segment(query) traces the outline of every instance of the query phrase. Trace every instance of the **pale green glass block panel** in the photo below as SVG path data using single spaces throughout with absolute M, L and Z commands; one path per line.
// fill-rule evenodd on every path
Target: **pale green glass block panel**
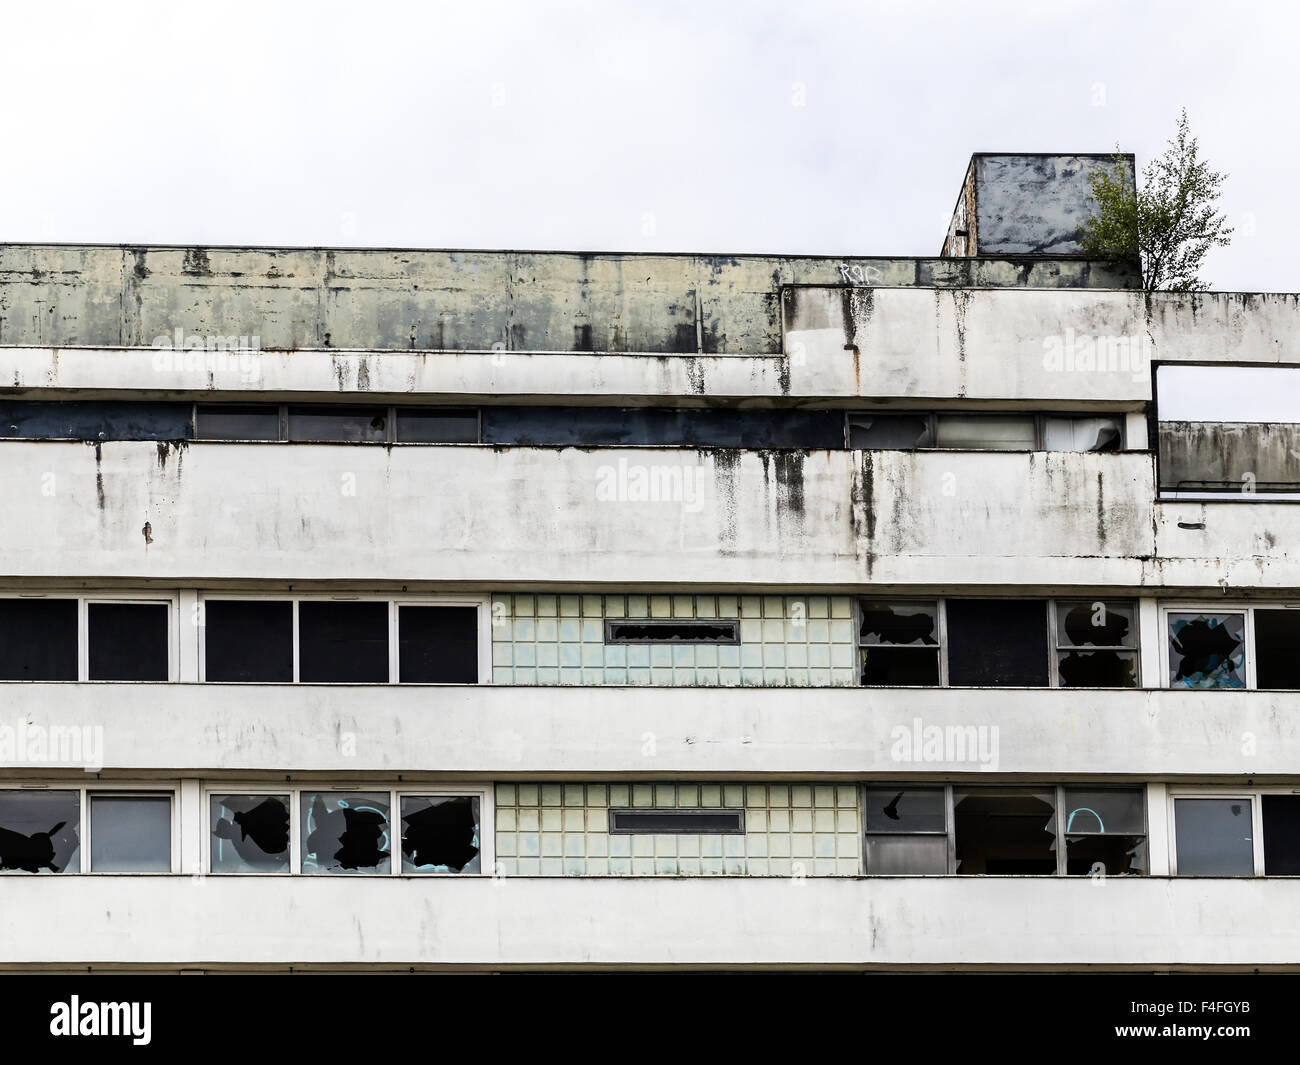
M 702 874 L 701 863 L 698 858 L 679 858 L 677 862 L 680 876 L 698 876 Z
M 779 619 L 785 617 L 784 602 L 781 596 L 768 596 L 763 598 L 762 605 L 762 611 L 765 618 Z
M 620 595 L 605 596 L 604 609 L 604 616 L 608 618 L 622 618 L 626 616 L 627 606 L 625 597 Z
M 517 841 L 516 834 L 512 832 L 502 832 L 498 831 L 495 837 L 495 845 L 497 858 L 514 857 L 517 853 Z
M 516 828 L 518 820 L 518 812 L 511 802 L 511 806 L 499 807 L 497 811 L 496 824 L 498 832 L 507 831 L 513 832 Z
M 610 645 L 604 648 L 604 663 L 607 667 L 618 668 L 625 668 L 628 664 L 628 645 Z
M 719 686 L 720 682 L 719 673 L 716 669 L 696 669 L 694 673 L 696 685 L 706 687 L 714 687 Z
M 700 806 L 706 808 L 715 808 L 722 806 L 722 789 L 720 785 L 710 784 L 705 784 L 700 786 Z
M 821 876 L 827 876 L 834 875 L 837 865 L 836 861 L 832 859 L 815 858 L 813 864 L 812 875 Z
M 732 687 L 736 687 L 741 685 L 741 674 L 739 669 L 720 669 L 718 672 L 718 682 L 721 686 Z
M 830 642 L 834 645 L 844 645 L 852 649 L 854 642 L 853 626 L 851 621 L 845 620 L 831 620 L 830 625 Z
M 559 636 L 559 627 L 558 620 L 554 618 L 542 618 L 537 620 L 537 638 L 539 642 L 558 642 Z
M 650 652 L 651 648 L 647 645 L 629 645 L 625 647 L 627 655 L 627 664 L 629 668 L 646 668 L 650 666 Z
M 540 785 L 529 783 L 522 783 L 518 785 L 518 801 L 521 806 L 536 806 L 540 804 Z
M 544 832 L 558 832 L 563 830 L 563 810 L 552 807 L 546 807 L 541 810 L 541 827 Z
M 630 618 L 645 618 L 649 616 L 649 598 L 644 595 L 629 595 L 627 601 L 627 616 Z
M 585 791 L 587 807 L 604 808 L 607 804 L 607 786 L 602 784 L 588 784 Z
M 813 817 L 811 808 L 795 808 L 791 813 L 791 827 L 793 832 L 800 833 L 810 833 L 813 829 Z
M 534 685 L 537 683 L 536 672 L 532 667 L 527 668 L 516 668 L 514 672 L 514 680 L 516 684 L 523 685 Z
M 819 807 L 833 807 L 835 796 L 834 786 L 830 785 L 815 785 L 813 791 L 813 805 Z
M 631 791 L 631 806 L 641 808 L 651 808 L 654 803 L 654 790 L 652 784 L 642 783 L 632 784 Z
M 768 841 L 771 857 L 782 858 L 789 858 L 791 855 L 791 837 L 787 834 L 769 834 Z
M 581 647 L 581 656 L 582 666 L 587 669 L 603 669 L 605 665 L 605 647 L 601 644 L 589 644 L 583 643 Z
M 619 859 L 610 859 L 609 866 L 610 875 L 632 875 L 632 863 L 630 859 L 625 858 Z
M 742 876 L 746 874 L 747 865 L 745 860 L 736 858 L 726 858 L 724 861 L 724 875 Z
M 610 807 L 625 807 L 630 805 L 630 786 L 626 784 L 612 784 L 609 786 L 608 803 Z
M 585 839 L 587 850 L 587 855 L 595 857 L 604 857 L 608 855 L 609 846 L 609 837 L 601 834 L 589 834 Z
M 676 806 L 676 787 L 672 784 L 657 784 L 652 786 L 654 794 L 654 807 L 659 808 L 672 808 Z
M 579 617 L 581 612 L 580 605 L 580 597 L 576 595 L 561 595 L 559 598 L 559 612 L 561 617 Z
M 762 834 L 757 834 L 753 835 L 747 835 L 742 841 L 749 856 L 754 857 L 766 857 L 768 853 L 768 839 L 766 835 Z
M 678 838 L 678 852 L 679 856 L 694 858 L 698 858 L 700 854 L 700 843 L 701 837 L 698 835 L 685 835 Z
M 831 674 L 829 670 L 810 670 L 808 676 L 809 685 L 815 687 L 822 687 L 831 686 Z
M 789 838 L 791 842 L 792 856 L 797 859 L 804 858 L 810 858 L 814 856 L 814 836 L 810 833 L 792 833 Z
M 525 831 L 536 832 L 540 830 L 540 811 L 534 807 L 532 808 L 523 808 L 518 811 L 519 817 L 519 826 L 520 830 Z
M 694 808 L 699 806 L 699 786 L 692 783 L 682 783 L 677 786 L 677 807 L 682 808 Z
M 789 682 L 784 668 L 770 668 L 762 671 L 763 681 L 763 686 L 768 687 L 782 687 L 787 686 Z
M 851 686 L 856 686 L 857 680 L 856 673 L 852 668 L 846 669 L 837 669 L 831 671 L 831 685 L 840 687 Z
M 604 614 L 604 609 L 601 595 L 583 595 L 581 598 L 581 613 L 586 618 L 601 618 Z
M 537 683 L 541 685 L 558 685 L 560 681 L 559 669 L 553 668 L 539 668 L 537 671 Z
M 562 829 L 568 833 L 584 833 L 587 829 L 585 811 L 580 809 L 565 809 L 562 813 Z
M 538 595 L 536 607 L 538 617 L 555 617 L 558 612 L 557 596 L 553 595 Z
M 672 685 L 682 687 L 698 686 L 699 683 L 697 677 L 696 672 L 693 668 L 688 667 L 684 668 L 675 668 L 672 672 Z
M 812 807 L 812 788 L 808 785 L 795 785 L 791 787 L 791 798 L 790 805 L 794 807 Z
M 673 663 L 673 647 L 664 645 L 652 645 L 649 647 L 650 653 L 650 664 L 652 668 L 670 668 Z
M 673 835 L 659 835 L 657 834 L 651 837 L 654 842 L 654 853 L 656 857 L 663 857 L 668 856 L 675 857 L 678 852 L 678 844 L 677 837 Z
M 769 863 L 764 859 L 756 858 L 751 856 L 747 861 L 748 875 L 755 876 L 764 876 L 769 875 Z
M 721 857 L 723 852 L 722 847 L 722 841 L 723 837 L 711 834 L 699 837 L 700 843 L 701 855 L 706 858 L 711 857 Z
M 735 645 L 717 646 L 718 656 L 718 664 L 720 668 L 727 669 L 732 669 L 739 668 L 741 664 L 740 657 L 741 648 Z
M 696 664 L 696 649 L 692 646 L 673 646 L 664 649 L 672 651 L 672 666 L 676 668 L 694 668 Z M 657 664 L 652 657 L 652 665 Z
M 858 800 L 858 789 L 852 785 L 835 785 L 837 806 L 850 808 L 856 812 Z
M 814 831 L 818 833 L 823 833 L 831 835 L 836 831 L 835 814 L 835 810 L 828 810 L 818 809 L 814 812 L 813 823 Z
M 716 668 L 718 664 L 718 647 L 713 645 L 701 645 L 694 648 L 694 663 L 697 668 Z
M 861 875 L 862 870 L 860 861 L 844 859 L 838 859 L 836 862 L 836 875 L 847 876 L 854 876 Z
M 554 669 L 558 668 L 559 662 L 559 645 L 552 643 L 544 643 L 536 645 L 536 663 L 538 667 Z
M 581 632 L 579 621 L 575 619 L 560 619 L 558 639 L 561 644 L 574 645 L 579 644 Z
M 605 858 L 592 857 L 587 860 L 586 865 L 586 869 L 587 875 L 598 876 L 610 875 L 610 864 Z
M 829 642 L 830 636 L 830 622 L 825 620 L 810 619 L 805 626 L 807 633 L 807 642 L 824 644 Z
M 507 667 L 499 667 L 493 669 L 493 683 L 500 685 L 511 685 L 514 681 L 513 674 L 513 670 Z
M 723 847 L 724 855 L 731 857 L 743 857 L 746 852 L 746 837 L 739 835 L 727 835 L 719 837 L 723 842 Z
M 548 784 L 541 785 L 540 790 L 540 804 L 543 806 L 558 806 L 562 805 L 563 797 L 563 786 L 559 784 Z
M 755 596 L 742 596 L 740 599 L 740 615 L 742 618 L 753 619 L 761 618 L 762 614 L 761 603 L 761 597 Z
M 694 597 L 689 595 L 677 595 L 672 597 L 672 617 L 677 618 L 693 618 L 695 615 L 695 608 Z
M 747 833 L 765 833 L 768 829 L 768 822 L 769 814 L 767 809 L 746 809 L 746 827 Z
M 588 870 L 588 864 L 585 857 L 566 857 L 563 864 L 564 876 L 582 876 L 587 874 Z
M 584 618 L 581 623 L 581 640 L 585 643 L 592 643 L 604 646 L 604 627 L 602 622 L 598 619 Z
M 522 833 L 517 838 L 519 856 L 525 857 L 539 857 L 541 850 L 541 836 L 536 833 Z
M 513 613 L 515 617 L 536 617 L 537 609 L 536 597 L 530 594 L 518 594 L 514 596 Z
M 782 634 L 782 639 L 785 643 L 792 644 L 805 645 L 808 641 L 808 635 L 810 622 L 805 616 L 795 620 L 788 620 L 783 623 Z
M 744 804 L 747 809 L 751 807 L 766 807 L 768 801 L 767 790 L 764 785 L 745 785 L 744 790 Z M 750 816 L 747 811 L 746 817 Z
M 563 835 L 560 833 L 548 833 L 544 832 L 541 837 L 541 853 L 543 857 L 560 857 L 563 853 Z
M 786 648 L 779 643 L 769 643 L 762 647 L 762 663 L 765 667 L 774 668 L 784 668 L 786 664 Z
M 580 808 L 584 805 L 585 797 L 585 790 L 583 784 L 565 784 L 563 787 L 563 802 L 566 807 L 576 807 Z
M 564 876 L 564 863 L 563 859 L 558 857 L 552 858 L 542 857 L 540 864 L 540 875 L 545 876 Z
M 637 857 L 632 859 L 631 868 L 632 875 L 639 876 L 654 876 L 656 863 L 654 857 Z
M 647 668 L 642 669 L 628 669 L 628 684 L 636 686 L 648 686 L 651 682 L 651 671 Z
M 632 842 L 632 853 L 633 857 L 653 857 L 654 853 L 654 837 L 649 835 L 633 835 L 629 837 Z
M 852 618 L 852 610 L 851 599 L 847 597 L 838 596 L 831 599 L 831 614 L 832 618 Z
M 514 663 L 516 667 L 522 666 L 531 668 L 536 666 L 536 649 L 535 645 L 527 643 L 517 643 L 514 648 L 515 658 Z
M 724 595 L 717 598 L 718 608 L 718 617 L 726 619 L 736 619 L 740 617 L 739 606 L 739 600 L 737 596 Z
M 495 787 L 494 793 L 497 804 L 511 806 L 515 804 L 517 792 L 514 784 L 508 783 L 498 783 Z
M 496 875 L 507 876 L 518 875 L 520 862 L 513 858 L 504 858 L 496 862 Z
M 780 833 L 786 833 L 790 831 L 790 813 L 789 809 L 775 808 L 769 809 L 769 832 Z
M 672 669 L 670 668 L 655 668 L 650 670 L 651 678 L 651 684 L 655 686 L 668 687 L 674 685 L 674 675 Z
M 610 857 L 629 857 L 631 854 L 631 841 L 633 837 L 629 835 L 613 835 L 608 838 Z
M 808 665 L 808 649 L 805 645 L 791 644 L 785 648 L 786 660 L 787 667 L 794 670 L 805 670 Z
M 493 616 L 498 617 L 503 615 L 510 616 L 512 612 L 514 597 L 509 594 L 493 594 L 491 598 Z
M 539 858 L 521 858 L 516 860 L 517 871 L 517 875 L 526 876 L 537 876 L 541 874 L 541 863 Z
M 605 683 L 612 685 L 625 685 L 629 683 L 628 674 L 627 670 L 619 668 L 611 668 L 605 670 Z
M 860 840 L 857 834 L 842 833 L 835 836 L 836 845 L 835 849 L 838 857 L 858 857 L 860 853 Z
M 808 597 L 807 603 L 808 617 L 812 619 L 823 619 L 829 617 L 829 598 L 821 596 Z
M 736 808 L 743 807 L 744 803 L 744 787 L 739 784 L 727 784 L 723 786 L 723 805 L 730 808 Z
M 701 860 L 701 875 L 712 876 L 725 875 L 725 865 L 724 860 L 720 857 L 706 857 Z
M 591 807 L 586 812 L 586 830 L 590 833 L 596 834 L 608 832 L 609 825 L 608 812 L 604 807 L 597 808 Z M 603 838 L 598 835 L 592 838 Z
M 563 838 L 563 852 L 566 857 L 585 857 L 586 853 L 586 838 L 581 834 L 566 834 Z
M 695 599 L 695 616 L 699 618 L 718 618 L 718 614 L 716 597 L 710 596 L 697 596 Z
M 561 667 L 560 672 L 560 683 L 563 685 L 581 685 L 583 682 L 582 669 L 575 667 Z
M 494 666 L 509 666 L 513 665 L 512 653 L 512 645 L 508 642 L 500 641 L 502 642 L 494 642 L 492 646 L 492 661 Z
M 652 595 L 650 598 L 650 616 L 654 618 L 670 618 L 672 606 L 670 596 L 662 595 Z
M 741 675 L 741 682 L 742 686 L 748 686 L 759 687 L 764 686 L 765 677 L 761 668 L 747 668 L 742 670 Z
M 742 620 L 739 625 L 739 634 L 742 647 L 762 643 L 762 622 L 755 620 Z M 719 646 L 720 651 L 727 649 L 727 646 Z
M 778 784 L 767 784 L 768 798 L 768 807 L 785 807 L 789 806 L 790 791 L 788 785 Z
M 836 831 L 842 833 L 851 833 L 857 831 L 859 823 L 856 810 L 846 809 L 842 808 L 836 812 Z
M 745 668 L 750 668 L 761 667 L 763 649 L 760 643 L 752 643 L 748 644 L 744 644 L 740 647 L 741 657 L 740 665 Z

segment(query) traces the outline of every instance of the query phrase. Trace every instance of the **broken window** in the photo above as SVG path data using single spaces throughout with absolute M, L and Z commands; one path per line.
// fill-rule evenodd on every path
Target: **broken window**
M 380 601 L 301 601 L 299 605 L 299 673 L 301 681 L 309 683 L 386 683 L 390 680 L 388 631 L 389 621 L 389 603 Z
M 1243 797 L 1179 798 L 1175 800 L 1175 831 L 1178 875 L 1221 876 L 1250 876 L 1255 874 L 1252 799 Z
M 280 407 L 273 404 L 241 405 L 200 405 L 195 410 L 195 437 L 199 440 L 273 441 L 280 439 Z
M 396 408 L 396 438 L 399 443 L 479 443 L 479 417 L 477 409 L 447 408 Z
M 145 794 L 93 793 L 89 796 L 90 872 L 170 872 L 172 867 L 172 798 L 170 794 Z
M 848 414 L 848 447 L 855 450 L 908 450 L 931 447 L 934 439 L 931 427 L 931 415 L 927 413 L 889 413 L 862 412 Z
M 1057 682 L 1062 687 L 1106 687 L 1129 688 L 1138 686 L 1136 603 L 1132 601 L 1100 600 L 1058 600 L 1055 604 L 1055 626 Z
M 948 840 L 945 790 L 941 787 L 866 787 L 864 794 L 865 868 L 868 875 L 913 875 L 944 874 L 948 872 Z
M 1265 875 L 1300 876 L 1300 794 L 1263 794 L 1261 798 L 1264 870 Z
M 953 792 L 956 872 L 961 875 L 1010 875 L 1053 874 L 1057 873 L 1055 797 L 1052 791 L 1023 788 L 955 788 Z
M 480 799 L 476 796 L 403 795 L 400 800 L 402 827 L 402 871 L 410 873 L 481 873 Z
M 1083 789 L 1066 787 L 1063 792 L 1064 802 L 1063 810 L 1067 873 L 1071 875 L 1139 875 L 1148 872 L 1143 792 L 1138 789 Z
M 678 808 L 628 809 L 610 811 L 610 833 L 615 834 L 744 834 L 744 812 L 739 810 Z
M 383 442 L 388 440 L 388 409 L 383 407 L 303 406 L 289 405 L 288 410 L 288 439 L 292 441 L 333 442 Z
M 43 598 L 0 598 L 0 680 L 62 681 L 78 679 L 78 601 L 74 599 L 49 599 Z
M 740 642 L 738 621 L 707 619 L 654 619 L 629 621 L 619 620 L 606 620 L 605 640 L 606 644 L 659 643 L 697 643 L 736 644 Z
M 1037 436 L 1035 418 L 1032 414 L 1021 415 L 949 414 L 940 413 L 936 420 L 936 447 L 951 449 L 1029 451 L 1035 449 Z
M 859 641 L 861 660 L 861 684 L 877 686 L 934 686 L 940 684 L 938 610 L 937 602 L 862 600 L 859 604 Z
M 203 603 L 204 637 L 204 677 L 209 681 L 248 682 L 293 682 L 293 603 L 289 601 L 243 600 L 208 600 Z
M 1245 654 L 1245 614 L 1240 612 L 1216 613 L 1171 613 L 1168 617 L 1170 686 L 1200 689 L 1241 689 L 1246 685 Z
M 389 821 L 391 796 L 389 792 L 303 791 L 300 796 L 302 825 L 302 872 L 310 874 L 343 874 L 386 873 L 390 872 L 390 838 Z
M 988 686 L 1033 687 L 1049 685 L 1049 653 L 1046 602 L 1037 600 L 991 599 L 950 599 L 945 602 L 948 645 L 948 683 L 953 686 L 983 687 Z
M 75 790 L 35 790 L 1 789 L 0 794 L 0 873 L 76 873 L 80 871 L 80 792 Z
M 1253 612 L 1256 685 L 1259 689 L 1272 690 L 1300 689 L 1300 610 L 1255 608 Z
M 434 606 L 401 604 L 398 609 L 399 679 L 401 683 L 429 683 L 472 684 L 478 682 L 478 609 L 473 606 Z
M 89 602 L 87 609 L 89 679 L 121 681 L 165 681 L 169 679 L 169 638 L 168 627 L 170 604 L 164 603 Z
M 1048 415 L 1043 418 L 1043 449 L 1050 451 L 1103 452 L 1121 451 L 1123 442 L 1123 418 L 1119 416 L 1056 416 Z
M 290 798 L 288 794 L 212 794 L 210 798 L 210 870 L 215 873 L 288 873 L 290 866 Z

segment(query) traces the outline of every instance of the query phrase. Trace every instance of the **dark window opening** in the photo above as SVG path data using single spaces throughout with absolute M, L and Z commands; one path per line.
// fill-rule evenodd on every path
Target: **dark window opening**
M 848 414 L 848 448 L 855 450 L 909 450 L 932 447 L 931 416 L 927 413 L 910 414 L 896 413 L 879 414 L 866 412 Z
M 1254 850 L 1252 816 L 1252 801 L 1248 798 L 1181 798 L 1175 800 L 1175 832 L 1178 875 L 1210 876 L 1250 876 L 1254 874 Z
M 389 679 L 388 603 L 374 601 L 352 602 L 320 601 L 301 601 L 299 605 L 299 676 L 303 683 L 386 683 Z
M 1266 794 L 1261 797 L 1264 861 L 1264 874 L 1272 876 L 1300 876 L 1300 795 Z
M 170 606 L 164 603 L 91 603 L 87 605 L 89 680 L 166 681 L 169 676 L 168 625 Z
M 0 437 L 28 439 L 67 439 L 89 441 L 118 441 L 143 440 L 172 441 L 189 439 L 191 435 L 191 406 L 187 403 L 120 400 L 92 401 L 19 401 L 0 401 Z
M 1091 790 L 1067 788 L 1063 791 L 1066 850 L 1066 870 L 1068 875 L 1144 875 L 1147 870 L 1147 855 L 1143 792 L 1138 789 L 1107 789 Z
M 479 443 L 479 418 L 477 409 L 414 409 L 398 408 L 396 414 L 397 441 L 407 443 Z
M 1052 792 L 1008 788 L 1004 789 L 954 789 L 954 812 L 957 870 L 960 875 L 1010 875 L 1055 874 L 1057 870 L 1054 796 Z
M 101 794 L 90 796 L 91 872 L 170 872 L 172 867 L 171 810 L 172 803 L 170 795 L 128 795 Z
M 943 788 L 873 787 L 865 790 L 864 809 L 865 847 L 865 870 L 870 875 L 910 875 L 945 874 L 948 870 L 948 849 L 946 799 Z
M 0 789 L 0 871 L 16 873 L 76 873 L 80 871 L 80 793 L 76 791 L 25 791 Z
M 403 826 L 402 845 L 402 872 L 477 873 L 481 871 L 480 844 L 480 817 L 479 798 L 472 796 L 403 796 L 400 801 Z
M 305 793 L 301 795 L 302 817 L 302 872 L 310 874 L 388 873 L 390 868 L 389 827 L 390 796 L 388 792 L 362 793 L 336 792 Z
M 0 598 L 0 680 L 73 681 L 78 680 L 78 603 L 76 599 Z
M 196 409 L 195 436 L 200 440 L 277 441 L 280 436 L 280 424 L 279 407 L 275 405 L 198 405 Z
M 290 824 L 290 800 L 288 795 L 257 795 L 234 794 L 210 796 L 211 835 L 211 871 L 216 872 L 287 872 L 289 868 Z
M 1045 602 L 1032 600 L 994 600 L 950 599 L 946 605 L 947 622 L 949 683 L 953 686 L 990 686 L 1035 687 L 1048 685 L 1049 646 Z
M 288 411 L 288 440 L 293 441 L 330 442 L 383 442 L 387 440 L 387 408 L 357 408 L 337 406 L 289 406 Z
M 937 604 L 865 600 L 859 603 L 859 636 L 862 684 L 870 686 L 937 686 L 940 681 Z
M 405 683 L 475 684 L 478 680 L 478 611 L 476 607 L 401 605 L 398 609 L 399 651 L 399 681 Z
M 606 644 L 649 643 L 698 643 L 739 644 L 739 622 L 695 619 L 666 619 L 660 620 L 618 621 L 606 620 Z
M 1274 609 L 1258 609 L 1254 610 L 1257 688 L 1270 690 L 1300 689 L 1300 610 Z
M 238 600 L 204 600 L 205 677 L 208 681 L 277 683 L 293 681 L 293 603 L 287 601 Z
M 656 809 L 610 810 L 610 832 L 621 834 L 643 833 L 648 834 L 744 834 L 744 811 L 689 809 Z
M 1138 663 L 1136 647 L 1136 604 L 1131 601 L 1056 601 L 1056 654 L 1058 683 L 1063 687 L 1136 687 L 1138 683 Z
M 1170 686 L 1200 689 L 1244 688 L 1246 682 L 1244 633 L 1246 616 L 1242 613 L 1206 614 L 1181 613 L 1168 615 Z

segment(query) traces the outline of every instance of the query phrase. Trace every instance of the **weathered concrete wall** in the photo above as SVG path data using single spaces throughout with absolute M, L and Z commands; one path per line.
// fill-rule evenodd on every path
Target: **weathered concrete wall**
M 1291 879 L 1108 878 L 1102 891 L 1091 878 L 960 877 L 794 880 L 787 878 L 524 878 L 300 877 L 291 892 L 274 877 L 74 877 L 10 878 L 0 916 L 0 963 L 77 967 L 95 964 L 362 966 L 617 966 L 737 965 L 1051 967 L 1292 966 L 1300 961 L 1300 929 L 1284 916 L 1300 905 L 1300 884 Z
M 1182 485 L 1243 493 L 1277 491 L 1294 492 L 1300 490 L 1300 425 L 1288 423 L 1190 422 L 1162 422 L 1158 426 L 1161 488 L 1175 489 Z
M 975 160 L 973 157 L 967 168 L 965 176 L 940 254 L 943 257 L 965 258 L 977 255 L 978 237 L 976 202 L 976 175 Z
M 945 261 L 936 259 L 607 254 L 603 253 L 126 247 L 59 245 L 0 245 L 0 345 L 81 346 L 149 345 L 159 335 L 258 336 L 264 348 L 339 348 L 753 354 L 781 351 L 779 289 L 784 284 L 847 284 L 953 286 L 1131 287 L 1132 279 L 1105 264 L 1066 262 L 1037 268 L 1006 260 Z

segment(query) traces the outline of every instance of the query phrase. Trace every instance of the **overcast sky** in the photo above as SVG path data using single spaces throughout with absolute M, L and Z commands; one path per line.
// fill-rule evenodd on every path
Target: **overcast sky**
M 1042 2 L 676 2 L 273 3 L 33 3 L 6 5 L 0 51 L 6 99 L 0 189 L 0 240 L 762 252 L 862 255 L 937 255 L 969 154 L 984 151 L 1133 151 L 1143 166 L 1171 135 L 1179 108 L 1185 105 L 1205 157 L 1230 174 L 1222 204 L 1238 230 L 1231 247 L 1214 252 L 1204 276 L 1221 290 L 1300 291 L 1300 261 L 1291 241 L 1300 164 L 1295 81 L 1300 14 L 1285 4 Z

